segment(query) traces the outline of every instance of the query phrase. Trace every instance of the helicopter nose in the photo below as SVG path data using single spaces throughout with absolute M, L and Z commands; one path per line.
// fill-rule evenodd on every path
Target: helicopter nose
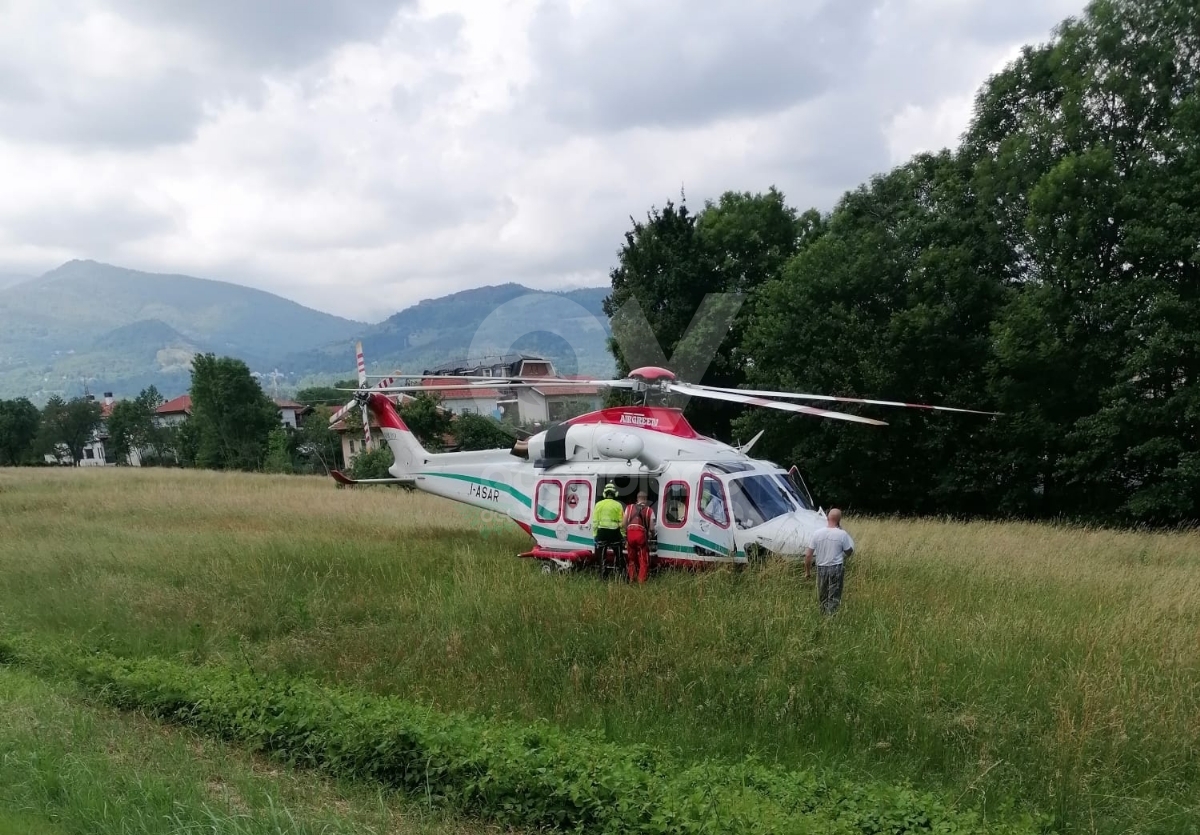
M 784 556 L 802 556 L 807 546 L 809 535 L 814 526 L 810 521 L 798 513 L 792 513 L 769 522 L 769 529 L 759 532 L 758 538 L 762 546 L 774 553 Z

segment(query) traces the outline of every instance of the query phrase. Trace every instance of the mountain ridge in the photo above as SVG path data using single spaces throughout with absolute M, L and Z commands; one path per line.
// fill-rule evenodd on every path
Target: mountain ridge
M 524 351 L 546 354 L 565 373 L 611 374 L 612 362 L 607 351 L 608 322 L 601 309 L 607 286 L 552 292 L 536 291 L 514 282 L 469 289 L 416 302 L 375 325 L 334 316 L 264 291 L 217 279 L 139 271 L 89 260 L 72 260 L 40 276 L 0 287 L 0 397 L 28 396 L 40 401 L 53 394 L 71 397 L 87 389 L 130 396 L 153 382 L 165 394 L 186 389 L 191 355 L 208 351 L 241 358 L 256 372 L 282 371 L 284 389 L 355 376 L 354 341 L 361 340 L 371 370 L 402 368 L 413 371 L 470 354 Z

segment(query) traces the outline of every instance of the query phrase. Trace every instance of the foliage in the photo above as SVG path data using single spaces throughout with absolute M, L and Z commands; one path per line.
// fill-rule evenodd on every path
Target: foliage
M 288 431 L 281 426 L 277 426 L 269 432 L 267 454 L 263 466 L 264 472 L 275 473 L 290 473 L 294 472 Z
M 329 420 L 335 410 L 332 406 L 322 405 L 314 407 L 314 412 L 303 421 L 296 433 L 295 442 L 297 471 L 307 473 L 325 473 L 340 466 L 341 436 L 330 427 Z
M 391 478 L 389 469 L 394 463 L 394 457 L 388 445 L 381 442 L 372 449 L 360 452 L 354 456 L 350 465 L 349 473 L 352 478 L 362 479 Z
M 514 437 L 503 425 L 489 416 L 467 412 L 455 416 L 450 427 L 458 448 L 463 451 L 505 448 L 512 446 Z
M 292 764 L 318 767 L 337 777 L 374 780 L 429 802 L 480 815 L 509 826 L 566 828 L 592 832 L 700 833 L 716 830 L 765 833 L 801 831 L 834 835 L 869 832 L 908 833 L 1034 833 L 1034 820 L 986 824 L 973 812 L 954 811 L 941 799 L 906 787 L 866 782 L 832 782 L 810 771 L 791 771 L 757 762 L 687 762 L 645 745 L 617 745 L 593 735 L 564 732 L 544 722 L 528 725 L 439 712 L 392 697 L 368 695 L 352 689 L 317 685 L 303 680 L 216 667 L 190 667 L 166 660 L 31 652 L 28 646 L 9 652 L 10 657 L 72 674 L 87 690 L 117 708 L 139 711 L 244 745 Z
M 194 358 L 191 384 L 192 416 L 187 423 L 195 425 L 197 445 L 195 459 L 196 465 L 204 468 L 254 470 L 260 468 L 267 452 L 268 438 L 271 431 L 279 426 L 278 408 L 262 390 L 243 361 L 233 358 L 205 354 Z
M 748 571 L 664 572 L 644 587 L 619 590 L 578 577 L 547 578 L 515 555 L 528 547 L 528 536 L 506 517 L 414 492 L 334 489 L 329 479 L 284 479 L 271 485 L 239 473 L 157 470 L 95 472 L 85 480 L 54 470 L 18 474 L 0 469 L 0 605 L 5 630 L 73 641 L 85 650 L 217 661 L 265 673 L 295 672 L 423 704 L 599 731 L 613 742 L 654 744 L 692 760 L 760 755 L 765 761 L 814 768 L 843 777 L 912 782 L 1003 820 L 1004 798 L 1058 815 L 1065 831 L 1103 835 L 1176 835 L 1200 827 L 1200 690 L 1195 684 L 1200 658 L 1194 615 L 1200 592 L 1200 533 L 1127 532 L 1042 524 L 846 518 L 859 547 L 837 621 L 822 625 L 812 583 L 786 563 Z M 59 522 L 71 508 L 86 508 L 89 536 Z
M 425 449 L 436 452 L 444 447 L 443 437 L 451 433 L 452 416 L 440 407 L 440 399 L 437 395 L 419 391 L 416 395 L 401 404 L 398 411 L 405 424 Z
M 168 434 L 156 424 L 156 410 L 165 401 L 155 386 L 151 386 L 144 390 L 133 400 L 120 400 L 113 404 L 112 411 L 106 421 L 109 450 L 117 465 L 127 463 L 132 452 L 139 452 L 142 465 L 152 462 L 161 462 L 170 443 Z
M 684 202 L 678 206 L 669 201 L 663 209 L 652 208 L 645 222 L 635 221 L 619 254 L 619 265 L 610 272 L 612 293 L 604 302 L 604 312 L 612 318 L 613 336 L 609 343 L 620 374 L 626 374 L 633 365 L 658 364 L 667 359 L 682 378 L 710 385 L 735 386 L 744 380 L 744 357 L 738 349 L 742 333 L 755 305 L 742 305 L 745 295 L 776 275 L 805 237 L 820 225 L 814 212 L 798 219 L 795 210 L 785 205 L 782 194 L 773 188 L 764 194 L 726 192 L 717 203 L 708 202 L 699 214 L 692 214 Z M 690 419 L 702 432 L 723 433 L 735 411 L 726 404 L 696 401 L 688 405 Z M 731 329 L 713 334 L 713 328 L 722 328 L 726 313 L 736 313 Z M 733 294 L 726 298 L 704 304 L 709 294 Z M 648 343 L 651 332 L 658 345 Z
M 92 440 L 94 432 L 101 425 L 101 405 L 89 398 L 75 398 L 67 402 L 56 396 L 51 398 L 43 409 L 37 444 L 38 448 L 52 454 L 57 454 L 58 447 L 66 448 L 75 466 L 83 457 L 83 448 Z
M 1195 236 L 1200 214 L 1200 5 L 1182 0 L 1094 0 L 1083 15 L 1064 24 L 1052 42 L 1026 50 L 979 91 L 971 125 L 957 150 L 917 157 L 845 195 L 829 215 L 797 214 L 777 195 L 727 195 L 697 215 L 669 203 L 627 232 L 605 310 L 614 316 L 612 352 L 625 373 L 630 350 L 649 355 L 621 310 L 635 299 L 674 367 L 685 330 L 707 292 L 743 292 L 747 298 L 704 381 L 712 384 L 948 405 L 1004 412 L 998 419 L 863 407 L 891 425 L 881 429 L 691 402 L 687 414 L 703 433 L 746 437 L 765 427 L 762 455 L 806 470 L 826 502 L 879 512 L 1055 517 L 1161 525 L 1200 521 L 1200 263 Z
M 39 428 L 40 414 L 36 407 L 26 398 L 19 398 L 12 400 L 0 400 L 0 466 L 20 464 L 27 460 L 31 454 Z

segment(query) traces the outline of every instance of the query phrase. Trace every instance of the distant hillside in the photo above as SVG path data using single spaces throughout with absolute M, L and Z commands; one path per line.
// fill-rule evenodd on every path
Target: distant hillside
M 32 276 L 10 273 L 0 273 L 0 289 L 25 281 L 30 280 Z
M 72 261 L 38 278 L 0 288 L 0 396 L 56 391 L 72 394 L 89 378 L 91 388 L 136 394 L 135 386 L 160 379 L 174 383 L 187 379 L 187 363 L 194 351 L 209 350 L 242 358 L 254 367 L 270 364 L 282 356 L 335 340 L 347 340 L 366 329 L 366 325 L 315 311 L 272 294 L 234 284 L 185 276 L 146 273 L 89 261 Z
M 369 367 L 380 373 L 400 369 L 416 373 L 457 358 L 522 351 L 542 354 L 553 360 L 559 372 L 609 376 L 615 368 L 606 344 L 610 326 L 601 306 L 609 288 L 587 288 L 557 293 L 541 292 L 512 283 L 468 290 L 421 302 L 364 331 L 361 337 Z M 336 343 L 286 358 L 281 368 L 306 369 L 313 375 L 354 376 L 353 346 L 348 343 Z
M 39 401 L 56 392 L 69 397 L 82 392 L 85 381 L 92 392 L 113 391 L 118 397 L 131 396 L 152 382 L 167 396 L 187 388 L 192 354 L 209 351 L 241 358 L 256 372 L 282 371 L 281 393 L 304 384 L 350 378 L 355 374 L 353 343 L 361 337 L 371 370 L 421 370 L 465 356 L 522 351 L 548 355 L 561 372 L 610 376 L 614 367 L 606 346 L 608 323 L 601 306 L 608 288 L 591 288 L 548 294 L 512 284 L 479 288 L 420 302 L 373 326 L 320 313 L 272 294 L 221 281 L 140 272 L 89 261 L 72 261 L 42 276 L 0 287 L 0 397 L 29 396 Z

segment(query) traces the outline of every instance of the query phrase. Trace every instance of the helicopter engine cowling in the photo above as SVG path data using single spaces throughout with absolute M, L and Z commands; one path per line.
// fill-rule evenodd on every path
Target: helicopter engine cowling
M 644 448 L 644 443 L 640 437 L 624 432 L 610 432 L 599 436 L 595 440 L 595 446 L 598 453 L 602 456 L 608 458 L 630 460 L 637 458 Z
M 642 438 L 634 434 L 623 432 L 610 432 L 595 437 L 595 448 L 598 454 L 602 457 L 629 461 L 638 460 L 651 470 L 658 469 L 663 463 L 646 449 Z

